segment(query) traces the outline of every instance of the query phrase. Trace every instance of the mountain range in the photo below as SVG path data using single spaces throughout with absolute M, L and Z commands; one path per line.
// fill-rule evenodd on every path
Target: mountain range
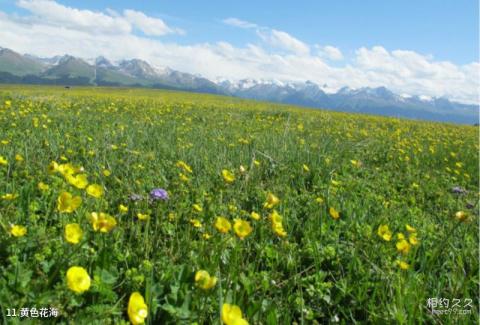
M 326 85 L 318 85 L 310 81 L 300 82 L 287 82 L 275 80 L 265 80 L 245 79 L 236 81 L 221 79 L 213 81 L 194 74 L 186 73 L 166 68 L 157 68 L 140 59 L 125 60 L 114 63 L 103 57 L 87 60 L 68 55 L 42 58 L 27 54 L 23 55 L 6 48 L 0 48 L 0 83 L 33 84 L 42 84 L 71 86 L 82 85 L 148 87 L 224 95 L 317 108 L 331 109 L 337 111 L 361 113 L 466 124 L 478 124 L 479 114 L 479 106 L 452 102 L 446 98 L 433 98 L 426 96 L 418 96 L 398 95 L 384 87 L 373 88 L 367 87 L 356 89 L 345 87 L 338 90 L 332 90 Z

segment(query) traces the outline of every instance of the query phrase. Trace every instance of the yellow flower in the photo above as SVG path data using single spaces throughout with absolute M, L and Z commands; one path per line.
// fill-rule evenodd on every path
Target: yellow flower
M 410 235 L 409 238 L 409 243 L 414 246 L 418 245 L 419 244 L 419 240 L 417 239 L 416 234 L 414 234 L 414 233 Z
M 315 200 L 317 203 L 322 204 L 324 203 L 324 199 L 321 197 L 317 197 Z
M 252 211 L 250 214 L 250 215 L 252 218 L 252 219 L 256 220 L 260 220 L 261 217 L 260 214 L 256 213 L 258 212 Z
M 49 189 L 49 185 L 42 182 L 39 182 L 37 186 L 38 189 L 42 191 L 47 191 Z
M 62 164 L 58 165 L 55 171 L 57 171 L 65 177 L 69 176 L 67 175 L 72 175 L 79 171 L 81 171 L 81 169 L 76 167 L 69 163 L 65 163 L 67 164 Z
M 128 306 L 128 314 L 130 322 L 134 325 L 144 324 L 145 319 L 148 315 L 148 307 L 145 302 L 143 296 L 139 292 L 135 292 L 130 295 Z
M 209 290 L 215 286 L 217 282 L 217 278 L 214 276 L 210 276 L 210 275 L 207 271 L 203 270 L 200 270 L 196 272 L 195 277 L 195 282 L 197 286 L 205 290 Z
M 109 177 L 111 175 L 111 171 L 106 169 L 104 169 L 103 172 L 102 172 L 105 177 Z
M 119 212 L 122 213 L 127 213 L 129 209 L 128 208 L 128 207 L 122 204 L 120 204 L 118 208 Z
M 170 221 L 174 221 L 176 218 L 176 216 L 174 212 L 169 212 L 168 216 L 168 220 Z
M 236 234 L 242 240 L 252 232 L 252 229 L 249 223 L 248 222 L 241 219 L 235 219 L 234 225 L 233 227 Z
M 181 181 L 185 182 L 189 182 L 190 180 L 185 174 L 181 173 L 179 173 L 179 177 Z
M 66 274 L 67 280 L 67 284 L 69 289 L 77 293 L 82 293 L 86 291 L 90 288 L 91 283 L 91 279 L 86 270 L 82 267 L 77 266 L 73 266 L 68 269 Z
M 188 173 L 192 173 L 192 170 L 190 166 L 188 165 L 183 161 L 178 161 L 176 164 L 176 166 L 182 169 L 186 172 Z
M 243 318 L 242 313 L 242 312 L 239 306 L 231 304 L 224 303 L 222 306 L 222 310 L 221 314 L 222 320 L 226 325 L 248 325 L 248 322 Z
M 150 216 L 147 214 L 137 213 L 137 218 L 140 220 L 148 220 Z
M 281 215 L 275 210 L 273 210 L 273 211 L 269 216 L 270 222 L 271 220 L 272 229 L 277 235 L 281 237 L 285 237 L 287 234 L 283 227 L 282 220 L 283 222 L 283 219 Z
M 302 168 L 304 172 L 309 172 L 310 170 L 308 166 L 309 165 L 304 164 L 303 163 Z
M 59 166 L 57 162 L 53 161 L 49 164 L 47 169 L 49 174 L 52 174 L 58 171 Z
M 413 227 L 407 224 L 406 223 L 406 227 L 405 225 L 407 231 L 410 233 L 415 233 L 416 231 L 417 230 Z
M 75 176 L 71 175 L 66 175 L 65 177 L 68 182 L 72 185 L 79 189 L 84 189 L 88 184 L 87 176 L 84 174 L 79 174 Z
M 13 200 L 17 198 L 18 196 L 17 194 L 7 193 L 3 195 L 0 197 L 4 200 Z
M 196 219 L 191 219 L 190 222 L 193 226 L 193 227 L 197 228 L 201 228 L 202 226 L 202 224 L 200 220 Z
M 230 231 L 231 227 L 231 224 L 228 219 L 225 218 L 220 216 L 221 217 L 217 217 L 215 223 L 215 227 L 218 231 L 222 233 L 226 233 Z
M 67 213 L 71 213 L 74 211 L 81 205 L 82 201 L 81 197 L 77 196 L 73 196 L 68 192 L 62 192 L 58 198 L 57 201 L 57 209 L 61 212 Z
M 199 204 L 195 204 L 192 206 L 194 211 L 199 212 L 199 213 L 203 211 L 202 205 L 201 207 Z
M 14 225 L 11 227 L 10 234 L 13 235 L 15 237 L 23 237 L 27 232 L 27 228 L 23 226 L 18 225 Z
M 2 156 L 0 156 L 0 165 L 4 165 L 4 166 L 8 165 L 8 163 L 7 159 Z
M 90 215 L 90 221 L 92 224 L 94 231 L 99 231 L 103 233 L 106 233 L 110 231 L 115 227 L 117 223 L 115 219 L 111 216 L 107 214 L 102 212 L 98 213 L 93 211 Z
M 407 240 L 403 239 L 402 239 L 396 243 L 396 247 L 399 252 L 403 254 L 407 254 L 410 250 L 411 247 Z
M 223 169 L 222 172 L 222 176 L 225 182 L 229 183 L 233 183 L 235 181 L 235 177 L 234 174 L 229 171 L 225 169 Z
M 103 188 L 100 185 L 96 184 L 92 184 L 88 186 L 86 190 L 87 194 L 91 196 L 97 198 L 101 198 L 99 197 L 103 196 L 104 192 Z
M 279 237 L 283 237 L 287 236 L 287 232 L 284 230 L 283 225 L 282 223 L 272 223 L 272 228 L 276 235 L 277 234 Z
M 273 223 L 282 223 L 283 219 L 279 213 L 275 210 L 273 210 L 271 214 L 269 216 L 270 221 Z
M 208 233 L 204 233 L 202 236 L 205 240 L 209 240 L 212 236 Z
M 261 163 L 259 162 L 261 161 L 256 160 L 254 160 L 254 165 L 258 167 L 258 165 L 259 167 Z
M 329 209 L 329 213 L 332 218 L 336 220 L 340 218 L 340 214 L 334 207 L 330 207 Z
M 400 269 L 404 270 L 408 270 L 410 266 L 409 264 L 404 261 L 398 260 L 397 259 L 395 263 L 398 265 Z
M 83 232 L 79 224 L 76 223 L 66 224 L 64 231 L 64 236 L 66 241 L 72 244 L 78 244 L 83 236 Z
M 455 216 L 456 220 L 460 221 L 460 222 L 464 221 L 468 219 L 468 214 L 463 211 L 459 211 L 455 213 Z
M 264 208 L 271 209 L 275 206 L 280 202 L 279 198 L 274 195 L 275 194 L 269 193 L 267 195 L 267 199 L 265 203 L 264 204 Z
M 384 240 L 386 241 L 390 241 L 392 237 L 392 233 L 389 228 L 388 225 L 380 225 L 377 232 L 380 237 Z
M 15 156 L 15 160 L 18 162 L 23 162 L 24 160 L 23 156 L 19 154 L 16 154 Z
M 350 160 L 351 164 L 355 167 L 358 168 L 362 166 L 362 163 L 360 161 L 354 160 Z

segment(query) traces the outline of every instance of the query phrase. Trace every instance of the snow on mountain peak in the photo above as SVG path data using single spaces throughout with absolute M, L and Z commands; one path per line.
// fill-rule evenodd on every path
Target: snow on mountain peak
M 433 99 L 433 97 L 425 95 L 422 95 L 418 96 L 420 100 L 427 102 L 432 101 Z

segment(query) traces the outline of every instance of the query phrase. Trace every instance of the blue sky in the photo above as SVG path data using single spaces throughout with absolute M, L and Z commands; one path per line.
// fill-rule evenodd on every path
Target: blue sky
M 61 3 L 75 8 L 101 10 L 108 8 L 120 11 L 126 8 L 139 10 L 189 31 L 184 37 L 176 38 L 178 42 L 186 44 L 190 42 L 208 42 L 227 40 L 233 44 L 239 46 L 250 40 L 249 32 L 232 28 L 227 28 L 220 22 L 227 17 L 233 17 L 278 29 L 284 30 L 307 43 L 317 43 L 332 44 L 347 54 L 362 46 L 371 47 L 379 44 L 389 50 L 408 49 L 425 54 L 429 54 L 440 60 L 449 60 L 458 64 L 463 64 L 478 60 L 479 43 L 478 38 L 478 1 L 472 0 L 443 1 L 433 0 L 412 1 L 408 0 L 374 1 L 370 0 L 360 1 L 273 1 L 269 0 L 255 1 L 220 1 L 216 0 L 202 1 L 175 1 L 171 0 L 157 1 L 98 1 L 86 0 L 82 1 L 68 0 Z M 13 0 L 0 0 L 0 8 L 8 12 L 21 12 Z
M 87 58 L 103 55 L 113 60 L 137 57 L 161 67 L 165 66 L 214 78 L 238 79 L 243 78 L 258 78 L 288 80 L 310 80 L 335 87 L 386 86 L 399 93 L 444 96 L 466 102 L 478 102 L 479 43 L 478 38 L 478 1 L 457 0 L 443 1 L 424 0 L 420 1 L 395 0 L 385 1 L 250 1 L 148 1 L 0 0 L 0 46 L 9 47 L 20 52 L 42 56 L 59 55 L 67 53 Z

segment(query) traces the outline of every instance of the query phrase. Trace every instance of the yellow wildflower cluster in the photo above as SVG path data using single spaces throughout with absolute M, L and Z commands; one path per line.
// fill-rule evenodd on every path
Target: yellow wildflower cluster
M 395 244 L 396 250 L 404 256 L 408 254 L 413 246 L 419 245 L 419 241 L 417 237 L 417 230 L 413 227 L 406 223 L 405 228 L 408 234 L 408 238 L 402 233 L 396 233 L 397 241 Z M 393 235 L 388 225 L 383 224 L 378 227 L 377 232 L 378 236 L 382 238 L 385 241 L 391 241 Z M 403 270 L 407 270 L 411 265 L 400 259 L 398 259 L 394 262 Z
M 463 285 L 466 292 L 474 292 L 475 265 L 467 258 L 475 253 L 475 228 L 459 223 L 477 219 L 478 146 L 477 127 L 417 122 L 286 107 L 194 94 L 140 90 L 69 89 L 37 88 L 18 90 L 5 86 L 0 101 L 0 219 L 2 262 L 0 289 L 6 297 L 39 305 L 43 301 L 51 301 L 62 310 L 60 322 L 82 323 L 100 316 L 110 323 L 150 324 L 187 322 L 236 324 L 267 323 L 375 321 L 394 322 L 396 317 L 379 310 L 386 302 L 380 299 L 377 304 L 366 304 L 363 314 L 345 302 L 364 294 L 362 285 L 340 290 L 331 286 L 378 274 L 378 260 L 390 268 L 381 274 L 385 282 L 369 281 L 371 297 L 387 297 L 390 292 L 404 292 L 415 306 L 423 302 L 417 300 L 436 290 L 426 274 L 440 274 L 448 294 Z M 462 245 L 447 245 L 452 252 L 437 255 L 429 248 L 442 237 Z M 418 313 L 410 322 L 427 324 L 431 317 Z M 414 273 L 395 281 L 399 274 L 414 267 L 424 260 Z M 314 308 L 331 300 L 337 308 Z M 452 214 L 440 224 L 438 216 Z M 430 264 L 429 255 L 441 259 Z M 420 243 L 429 242 L 423 249 L 416 249 Z M 465 281 L 457 284 L 459 271 Z
M 287 236 L 287 234 L 283 226 L 283 219 L 281 215 L 275 210 L 273 210 L 269 216 L 269 218 L 271 222 L 272 229 L 276 235 L 277 234 L 279 237 L 283 237 Z

